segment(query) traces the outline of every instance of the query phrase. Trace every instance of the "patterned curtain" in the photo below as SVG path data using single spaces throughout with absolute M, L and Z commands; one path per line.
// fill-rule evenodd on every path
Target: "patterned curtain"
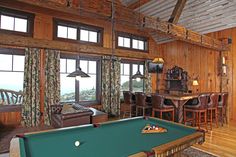
M 102 61 L 102 102 L 103 108 L 108 114 L 117 115 L 115 116 L 119 115 L 120 105 L 120 58 L 115 57 L 112 64 L 111 57 L 109 56 L 103 56 Z
M 144 81 L 144 85 L 145 91 L 146 94 L 151 93 L 152 93 L 152 84 L 151 75 L 152 74 L 148 73 L 148 63 L 149 62 L 145 61 L 145 70 L 144 74 L 146 78 Z
M 60 52 L 56 50 L 47 50 L 46 48 L 45 53 L 45 90 L 44 95 L 45 99 L 44 106 L 44 124 L 49 125 L 50 125 L 51 121 L 51 108 L 50 106 L 52 105 L 60 102 Z
M 23 99 L 22 118 L 22 125 L 29 127 L 36 126 L 38 126 L 40 122 L 40 49 L 32 48 L 27 48 L 25 51 L 25 58 L 24 77 L 23 91 L 24 95 Z

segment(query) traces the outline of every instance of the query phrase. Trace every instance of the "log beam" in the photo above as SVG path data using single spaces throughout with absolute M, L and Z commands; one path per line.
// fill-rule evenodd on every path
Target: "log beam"
M 133 3 L 132 3 L 126 7 L 129 7 L 127 8 L 134 10 L 149 2 L 151 1 L 149 0 L 138 0 L 137 2 Z
M 169 20 L 167 21 L 174 24 L 177 24 L 178 21 L 185 5 L 187 0 L 178 0 L 172 13 Z
M 46 49 L 53 49 L 75 53 L 95 54 L 96 55 L 112 55 L 112 53 L 111 48 L 106 48 L 104 47 L 91 45 L 87 44 L 58 41 L 54 40 L 38 39 L 35 38 L 22 36 L 5 33 L 0 32 L 0 45 L 6 46 L 25 47 L 37 48 Z M 115 55 L 119 57 L 135 58 L 140 59 L 152 59 L 156 57 L 156 56 L 151 55 L 148 53 L 139 52 L 133 53 L 133 51 L 127 50 L 115 49 Z

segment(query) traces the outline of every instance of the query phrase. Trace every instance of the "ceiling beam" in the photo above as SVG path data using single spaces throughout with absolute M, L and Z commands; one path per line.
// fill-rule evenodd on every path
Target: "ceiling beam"
M 134 10 L 149 2 L 151 1 L 149 0 L 139 0 L 136 2 L 132 3 L 126 7 L 129 7 L 127 8 Z
M 185 5 L 187 0 L 178 0 L 174 9 L 168 21 L 169 22 L 175 24 L 177 24 L 178 21 Z

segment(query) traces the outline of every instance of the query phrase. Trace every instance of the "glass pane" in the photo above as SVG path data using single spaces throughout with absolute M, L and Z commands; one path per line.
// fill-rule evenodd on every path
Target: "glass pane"
M 139 67 L 141 74 L 144 74 L 144 67 L 145 66 L 141 65 Z
M 80 60 L 80 67 L 83 72 L 88 73 L 88 61 L 86 60 Z
M 130 38 L 124 38 L 124 47 L 130 48 Z
M 96 99 L 96 75 L 90 75 L 90 77 L 88 78 L 81 78 L 79 81 L 80 88 L 79 95 L 79 101 L 95 101 Z
M 121 75 L 124 74 L 124 68 L 123 70 L 124 64 L 122 62 L 120 65 L 120 73 Z
M 75 28 L 68 27 L 68 39 L 72 39 L 76 40 L 77 38 L 77 29 Z
M 0 72 L 0 88 L 3 89 L 7 89 L 17 91 L 21 91 L 19 90 L 23 91 L 23 85 L 24 73 L 22 72 Z
M 121 75 L 121 90 L 120 88 L 121 92 L 120 94 L 121 98 L 122 100 L 123 98 L 123 91 L 129 91 L 129 87 L 130 83 L 129 80 L 129 76 L 125 76 Z
M 138 69 L 138 65 L 137 64 L 133 64 L 132 69 L 132 75 L 136 74 L 136 73 Z
M 12 71 L 12 55 L 0 54 L 0 70 L 5 70 Z
M 130 73 L 130 64 L 124 64 L 124 75 L 129 75 Z
M 15 31 L 23 32 L 27 32 L 27 20 L 26 19 L 16 18 L 15 19 Z
M 97 42 L 97 32 L 89 31 L 89 41 L 92 42 Z
M 24 71 L 24 66 L 25 56 L 15 55 L 13 55 L 13 71 Z
M 75 78 L 71 77 L 67 77 L 67 74 L 60 74 L 61 88 L 60 87 L 61 91 L 61 100 L 59 101 L 63 102 L 66 102 L 75 101 Z
M 140 50 L 144 50 L 144 41 L 138 41 L 139 48 Z
M 67 59 L 67 73 L 70 73 L 76 70 L 76 60 L 74 59 Z
M 60 72 L 65 73 L 66 73 L 66 59 L 60 59 Z
M 89 61 L 89 73 L 92 74 L 96 74 L 96 61 Z
M 88 31 L 86 30 L 82 30 L 81 28 L 80 33 L 80 40 L 84 41 L 88 41 Z
M 137 49 L 138 49 L 138 40 L 133 39 L 132 42 L 132 48 Z
M 9 16 L 1 15 L 1 29 L 12 30 L 14 30 L 14 18 Z
M 57 36 L 57 37 L 66 38 L 67 38 L 67 27 L 58 25 Z
M 122 37 L 118 37 L 118 46 L 124 47 L 122 46 L 124 46 L 124 42 L 123 44 L 124 41 L 124 38 Z
M 129 83 L 130 85 L 129 80 L 129 76 L 125 76 L 121 75 L 121 91 L 129 91 Z M 123 94 L 122 93 L 122 95 L 123 95 Z
M 141 79 L 136 79 L 132 80 L 132 92 L 143 92 L 143 87 L 144 89 L 143 85 L 143 81 L 145 80 Z

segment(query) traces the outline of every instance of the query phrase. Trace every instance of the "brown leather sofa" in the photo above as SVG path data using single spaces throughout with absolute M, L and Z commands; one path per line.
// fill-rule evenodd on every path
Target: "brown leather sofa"
M 51 108 L 51 122 L 52 126 L 57 128 L 62 127 L 75 126 L 79 125 L 88 124 L 91 122 L 91 117 L 93 113 L 90 109 L 79 105 L 76 105 L 75 108 L 76 112 L 72 113 L 62 113 L 63 105 L 52 105 Z

